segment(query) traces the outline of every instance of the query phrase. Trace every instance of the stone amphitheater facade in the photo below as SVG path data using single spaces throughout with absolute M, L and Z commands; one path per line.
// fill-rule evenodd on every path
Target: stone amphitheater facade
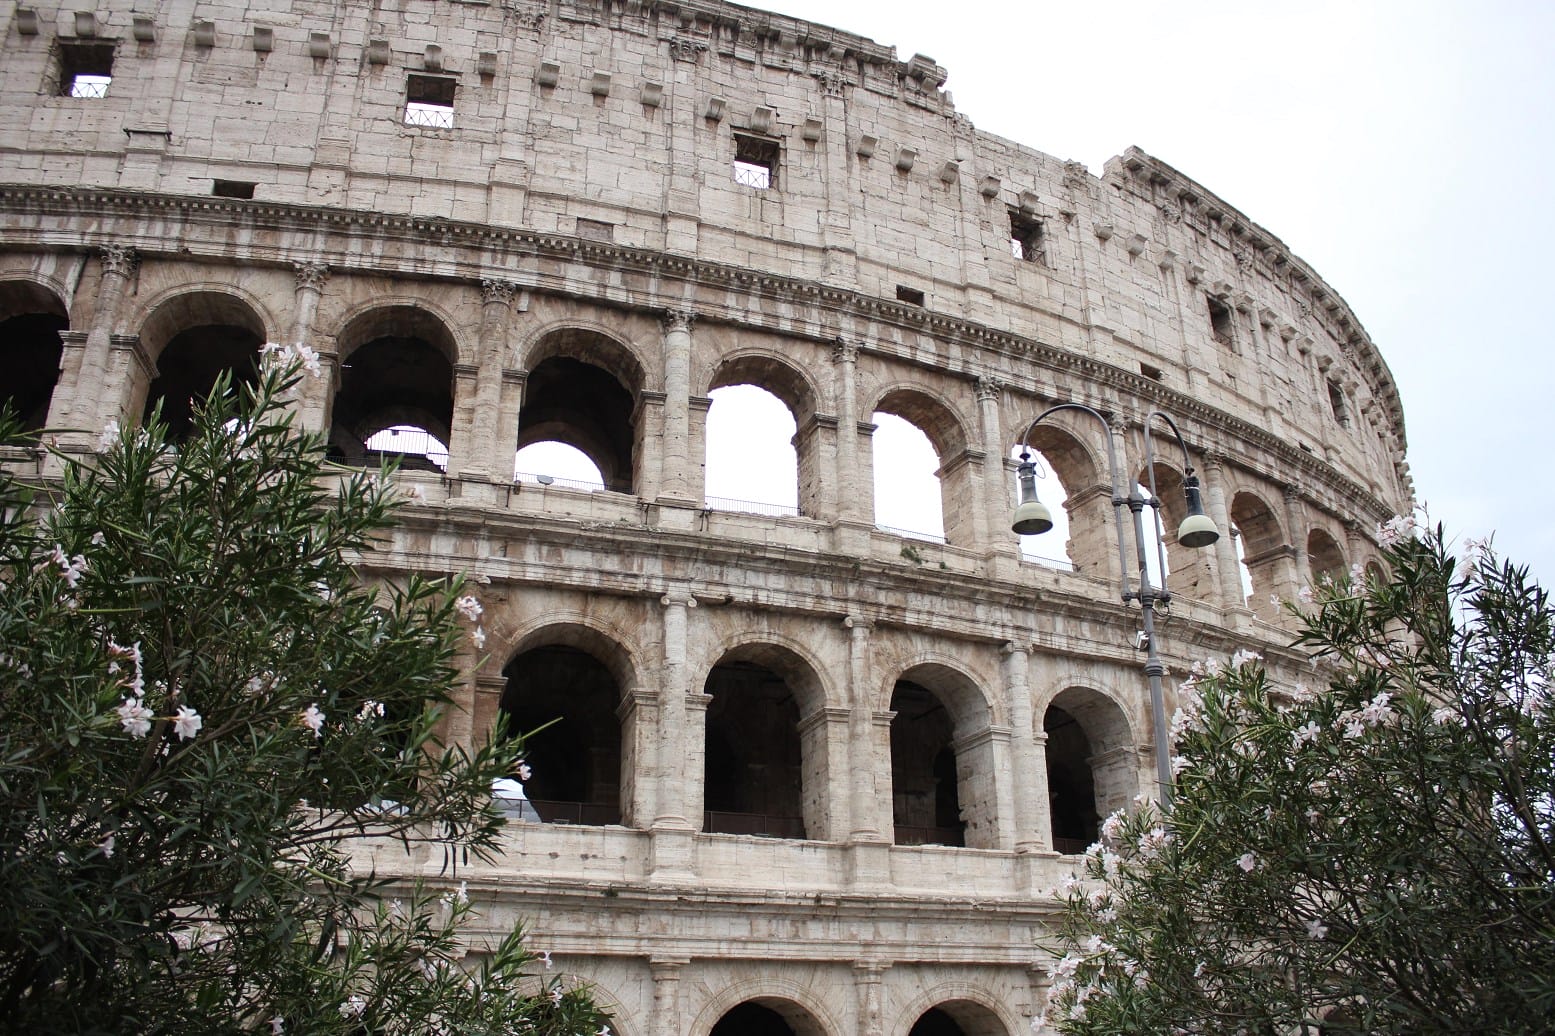
M 490 641 L 469 655 L 453 739 L 485 738 L 504 711 L 517 722 L 564 716 L 534 747 L 531 793 L 547 823 L 514 825 L 498 858 L 462 872 L 493 931 L 523 920 L 564 971 L 595 986 L 622 1036 L 1020 1034 L 1041 1009 L 1052 893 L 1105 813 L 1153 790 L 1153 734 L 1131 610 L 1120 605 L 1103 430 L 1054 419 L 1031 439 L 1068 493 L 1071 571 L 1026 560 L 1010 532 L 1015 444 L 1036 413 L 1063 399 L 1108 413 L 1131 464 L 1141 458 L 1141 416 L 1159 408 L 1178 420 L 1223 538 L 1211 551 L 1168 550 L 1174 601 L 1161 635 L 1170 691 L 1192 660 L 1251 646 L 1292 682 L 1298 664 L 1271 598 L 1374 557 L 1376 522 L 1411 505 L 1402 410 L 1386 365 L 1346 303 L 1273 235 L 1172 167 L 1132 149 L 1100 174 L 977 130 L 943 90 L 946 69 L 839 30 L 713 0 L 98 1 L 0 10 L 0 310 L 5 392 L 41 427 L 95 429 L 164 401 L 171 417 L 224 366 L 247 371 L 261 342 L 308 342 L 325 360 L 297 406 L 347 464 L 373 459 L 373 433 L 413 425 L 447 444 L 446 462 L 409 464 L 398 477 L 426 490 L 389 547 L 363 561 L 364 578 L 464 572 L 477 582 Z M 766 515 L 708 505 L 703 476 L 711 392 L 751 384 L 778 396 L 795 419 L 798 513 Z M 909 539 L 874 522 L 873 414 L 902 416 L 927 434 L 940 460 L 945 542 Z M 602 491 L 514 479 L 514 450 L 538 440 L 576 445 L 600 468 Z M 1170 529 L 1180 515 L 1181 468 L 1168 452 L 1155 468 Z M 381 872 L 436 875 L 440 861 L 382 853 Z

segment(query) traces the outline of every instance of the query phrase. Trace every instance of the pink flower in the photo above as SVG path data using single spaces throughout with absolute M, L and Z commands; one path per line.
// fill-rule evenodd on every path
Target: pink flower
M 477 599 L 472 595 L 467 595 L 456 599 L 455 604 L 455 609 L 460 615 L 473 622 L 478 621 L 483 613 L 483 608 Z
M 1238 866 L 1245 872 L 1251 873 L 1257 867 L 1259 862 L 1257 856 L 1251 852 L 1246 852 L 1238 859 Z
M 142 698 L 126 699 L 115 709 L 124 731 L 134 737 L 143 738 L 149 733 L 153 714 L 144 704 Z
M 1305 922 L 1308 937 L 1314 940 L 1321 940 L 1325 938 L 1328 932 L 1328 928 L 1317 919 L 1311 919 Z
M 196 710 L 182 705 L 173 719 L 173 727 L 175 732 L 180 739 L 193 739 L 203 726 L 203 720 Z
M 310 704 L 306 710 L 300 715 L 300 720 L 304 726 L 313 731 L 315 738 L 321 737 L 321 732 L 325 722 L 325 714 L 317 708 L 317 704 Z

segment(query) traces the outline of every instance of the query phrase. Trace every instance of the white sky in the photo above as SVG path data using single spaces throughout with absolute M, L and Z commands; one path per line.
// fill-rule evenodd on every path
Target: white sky
M 1547 184 L 1555 155 L 1555 4 L 1495 2 L 1211 2 L 961 3 L 772 0 L 773 8 L 893 45 L 902 59 L 924 52 L 946 67 L 957 108 L 982 129 L 1099 171 L 1104 160 L 1135 144 L 1206 186 L 1284 241 L 1348 301 L 1391 367 L 1404 402 L 1417 495 L 1452 534 L 1480 536 L 1495 530 L 1497 548 L 1555 582 L 1555 478 L 1533 470 L 1555 394 L 1555 334 L 1539 300 L 1554 298 L 1555 201 Z

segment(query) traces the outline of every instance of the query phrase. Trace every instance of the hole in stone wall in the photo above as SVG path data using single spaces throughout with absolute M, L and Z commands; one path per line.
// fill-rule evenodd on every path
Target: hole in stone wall
M 582 451 L 563 442 L 543 441 L 533 443 L 516 452 L 514 466 L 514 481 L 592 492 L 604 489 L 604 481 L 596 464 Z
M 0 405 L 9 406 L 27 430 L 44 428 L 57 381 L 63 348 L 59 332 L 69 329 L 63 306 L 48 292 L 29 284 L 12 282 L 0 285 L 0 363 L 5 373 L 0 382 Z
M 431 128 L 450 129 L 454 124 L 454 100 L 457 83 L 452 77 L 411 74 L 407 76 L 406 105 L 404 116 L 405 125 Z
M 112 77 L 114 46 L 109 43 L 60 43 L 60 95 L 77 98 L 105 98 Z
M 1018 210 L 1012 209 L 1009 214 L 1010 230 L 1010 246 L 1013 257 L 1026 262 L 1043 263 L 1045 259 L 1042 223 L 1038 220 L 1024 216 Z
M 704 831 L 790 838 L 806 838 L 802 801 L 802 751 L 798 732 L 799 712 L 795 696 L 782 677 L 761 665 L 734 660 L 713 667 L 704 689 L 712 698 L 707 711 L 704 798 Z
M 257 183 L 217 179 L 213 181 L 212 196 L 240 199 L 253 199 Z
M 553 645 L 531 649 L 515 657 L 502 671 L 507 681 L 501 704 L 503 730 L 511 735 L 545 727 L 525 742 L 524 753 L 533 773 L 524 791 L 543 821 L 603 825 L 621 823 L 621 728 L 615 711 L 622 695 L 611 671 L 592 655 L 572 647 Z
M 744 384 L 720 387 L 709 393 L 713 402 L 707 416 L 705 486 L 706 505 L 712 508 L 777 516 L 798 516 L 798 459 L 794 441 L 796 426 L 792 413 L 778 396 L 754 385 Z
M 735 183 L 762 190 L 776 188 L 780 146 L 777 140 L 750 134 L 735 132 L 733 136 L 735 147 L 735 154 L 732 166 L 732 173 Z
M 1234 347 L 1234 326 L 1231 309 L 1222 301 L 1212 296 L 1206 296 L 1212 336 L 1216 342 L 1227 347 Z
M 952 745 L 954 731 L 949 712 L 932 692 L 910 681 L 899 681 L 894 689 L 890 707 L 895 714 L 890 726 L 894 832 L 896 845 L 965 845 L 965 824 L 961 817 L 956 761 Z
M 632 394 L 604 367 L 569 356 L 552 356 L 536 364 L 528 375 L 519 421 L 516 448 L 521 452 L 532 444 L 543 442 L 563 443 L 583 453 L 599 472 L 604 488 L 614 492 L 632 493 L 635 430 L 632 423 L 634 404 Z
M 925 305 L 925 292 L 902 285 L 898 285 L 895 290 L 896 300 L 912 305 L 921 307 Z
M 1043 728 L 1047 738 L 1046 746 L 1048 789 L 1054 850 L 1066 854 L 1081 853 L 1097 839 L 1100 819 L 1097 808 L 1094 780 L 1090 764 L 1091 746 L 1084 730 L 1067 711 L 1057 706 L 1050 706 L 1044 716 Z

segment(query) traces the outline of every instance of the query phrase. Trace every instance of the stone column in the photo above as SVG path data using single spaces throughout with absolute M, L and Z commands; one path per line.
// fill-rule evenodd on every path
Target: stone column
M 1288 581 L 1290 585 L 1281 591 L 1286 598 L 1294 598 L 1296 590 L 1302 585 L 1311 585 L 1312 579 L 1307 548 L 1307 522 L 1299 488 L 1294 483 L 1283 486 L 1283 499 L 1287 532 L 1287 540 L 1291 548 L 1293 563 L 1293 570 Z
M 670 310 L 662 320 L 664 360 L 664 416 L 661 443 L 662 471 L 659 495 L 678 500 L 690 500 L 690 389 L 691 327 L 696 315 L 688 311 Z
M 1238 609 L 1246 611 L 1247 605 L 1241 578 L 1241 567 L 1236 554 L 1235 539 L 1225 496 L 1223 459 L 1219 453 L 1211 451 L 1206 454 L 1203 460 L 1204 477 L 1202 481 L 1203 498 L 1207 513 L 1221 534 L 1214 547 L 1219 575 L 1221 604 L 1224 609 Z
M 653 777 L 659 767 L 657 747 L 660 728 L 659 697 L 651 691 L 634 690 L 623 698 L 615 711 L 621 725 L 622 756 L 620 762 L 622 781 L 620 794 L 623 812 L 622 824 L 640 829 L 649 826 L 656 815 L 654 800 L 656 782 Z
M 94 441 L 97 432 L 111 420 L 124 420 L 123 406 L 131 387 L 111 384 L 107 379 L 112 366 L 112 341 L 122 302 L 138 261 L 135 251 L 128 246 L 108 245 L 102 251 L 99 258 L 102 271 L 98 292 L 86 338 L 80 349 L 66 348 L 59 383 L 69 388 L 69 401 L 61 422 L 50 412 L 51 426 L 83 429 L 82 442 Z
M 685 744 L 688 687 L 687 642 L 688 611 L 697 605 L 693 597 L 683 592 L 670 592 L 659 599 L 662 607 L 663 661 L 661 670 L 658 755 L 660 764 L 655 797 L 657 810 L 652 825 L 659 827 L 692 830 L 697 827 L 685 813 L 685 785 L 688 780 L 700 780 L 702 775 L 685 773 L 682 768 L 687 748 Z
M 1035 729 L 1029 687 L 1029 649 L 1009 641 L 1003 648 L 1003 674 L 1009 700 L 1012 731 L 1011 754 L 1012 758 L 1014 807 L 1014 847 L 1017 852 L 1031 852 L 1043 848 L 1041 832 L 1050 829 L 1045 766 L 1034 740 Z
M 985 468 L 984 480 L 985 500 L 985 526 L 988 538 L 987 552 L 1017 556 L 1019 551 L 1018 538 L 1009 528 L 1013 506 L 1010 479 L 1007 474 L 1008 445 L 1005 441 L 999 411 L 999 402 L 1003 384 L 997 377 L 986 375 L 977 378 L 976 393 L 979 406 Z
M 456 399 L 454 428 L 451 434 L 449 472 L 463 478 L 511 482 L 512 457 L 503 464 L 500 455 L 511 451 L 498 448 L 509 445 L 499 426 L 502 409 L 505 353 L 516 286 L 505 280 L 485 279 L 481 282 L 482 304 L 473 399 Z
M 851 712 L 850 740 L 851 780 L 851 841 L 891 842 L 890 817 L 885 817 L 881 808 L 881 792 L 890 782 L 881 780 L 882 761 L 877 752 L 871 688 L 869 684 L 869 636 L 874 624 L 860 616 L 848 616 L 843 623 L 849 632 L 848 665 L 849 700 Z M 887 752 L 885 767 L 889 765 Z
M 683 1031 L 680 1019 L 680 1007 L 679 984 L 681 970 L 690 961 L 686 958 L 671 958 L 651 957 L 649 963 L 653 986 L 652 1018 L 649 1030 L 650 1036 L 682 1036 Z
M 1362 566 L 1363 579 L 1366 548 L 1366 542 L 1361 531 L 1360 523 L 1354 517 L 1344 521 L 1347 560 L 1352 572 L 1356 571 L 1356 566 Z
M 860 445 L 856 391 L 858 344 L 838 337 L 833 350 L 834 397 L 836 401 L 838 429 L 836 466 L 837 476 L 838 517 L 845 520 L 868 523 L 872 522 L 872 484 L 865 484 L 859 457 Z
M 885 1031 L 882 986 L 883 975 L 888 965 L 874 961 L 859 961 L 854 964 L 856 998 L 858 1022 L 855 1031 L 860 1036 L 884 1036 Z
M 305 374 L 297 389 L 293 405 L 301 431 L 328 433 L 334 396 L 338 386 L 339 358 L 336 348 L 319 349 L 312 340 L 318 305 L 329 274 L 329 267 L 321 262 L 294 263 L 295 277 L 293 318 L 288 344 L 305 345 L 318 351 L 321 374 L 316 378 Z

